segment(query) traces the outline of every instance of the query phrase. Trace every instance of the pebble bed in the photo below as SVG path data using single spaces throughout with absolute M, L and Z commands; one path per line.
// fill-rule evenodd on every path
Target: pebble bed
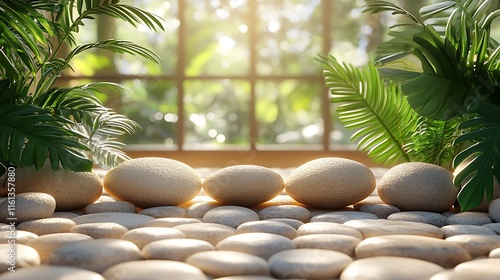
M 217 202 L 202 190 L 191 201 L 175 206 L 155 206 L 139 208 L 130 202 L 119 200 L 104 191 L 97 201 L 78 211 L 52 211 L 51 217 L 24 221 L 18 224 L 16 229 L 15 272 L 11 272 L 12 230 L 8 223 L 0 224 L 1 279 L 28 279 L 151 280 L 204 280 L 331 279 L 349 280 L 370 279 L 426 279 L 435 280 L 468 279 L 500 279 L 500 200 L 496 199 L 490 205 L 489 212 L 456 213 L 452 210 L 441 213 L 425 211 L 403 211 L 392 205 L 385 204 L 377 195 L 377 190 L 363 200 L 339 209 L 329 209 L 313 207 L 297 202 L 283 191 L 269 201 L 251 206 L 238 206 Z M 203 179 L 211 176 L 217 169 L 199 168 L 195 172 Z M 25 198 L 18 198 L 19 203 L 39 199 L 40 205 L 53 198 L 41 196 L 35 199 L 27 194 Z M 294 169 L 272 169 L 286 181 Z M 388 169 L 371 168 L 378 183 Z M 101 179 L 106 175 L 106 170 L 95 170 Z M 38 211 L 45 211 L 41 205 Z

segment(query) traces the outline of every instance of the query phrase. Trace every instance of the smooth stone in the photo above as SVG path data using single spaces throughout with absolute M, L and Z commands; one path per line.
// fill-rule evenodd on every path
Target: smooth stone
M 63 218 L 72 219 L 81 215 L 78 214 L 73 212 L 57 211 L 59 212 L 54 212 L 51 218 Z
M 487 256 L 494 249 L 500 247 L 500 236 L 496 235 L 495 236 L 489 235 L 483 235 L 465 234 L 463 235 L 458 235 L 446 238 L 445 240 L 461 246 L 465 248 L 470 254 L 472 258 L 483 256 Z
M 49 265 L 58 265 L 76 267 L 96 272 L 101 273 L 113 265 L 129 261 L 138 260 L 142 260 L 143 259 L 140 251 L 136 245 L 131 242 L 125 240 L 111 239 L 96 239 L 69 244 L 59 248 L 52 255 L 49 261 Z
M 203 202 L 198 202 L 193 204 L 188 207 L 186 211 L 187 213 L 187 217 L 190 218 L 202 219 L 205 214 L 209 211 L 217 207 L 224 206 L 220 203 L 215 201 L 201 201 Z
M 429 262 L 417 259 L 398 257 L 385 256 L 383 257 L 374 257 L 356 260 L 347 266 L 342 273 L 339 280 L 371 280 L 375 279 L 394 280 L 417 280 L 428 279 L 435 274 L 442 272 L 444 268 L 436 264 Z
M 451 215 L 447 217 L 447 224 L 450 225 L 475 225 L 480 226 L 484 224 L 492 223 L 492 221 L 488 214 L 489 213 L 477 212 L 461 212 L 463 213 L 458 213 Z
M 362 212 L 370 213 L 375 215 L 380 219 L 385 219 L 392 214 L 397 213 L 401 211 L 400 209 L 392 205 L 384 204 L 367 204 L 359 207 L 359 211 Z
M 267 207 L 259 211 L 258 215 L 261 220 L 273 219 L 282 218 L 298 220 L 304 223 L 309 222 L 311 218 L 311 214 L 308 209 L 304 207 L 296 205 L 279 205 Z
M 244 275 L 246 276 L 232 276 L 224 277 L 213 279 L 214 280 L 275 280 L 277 279 L 269 276 L 248 276 Z
M 363 239 L 371 237 L 386 235 L 415 235 L 433 237 L 442 239 L 444 235 L 440 228 L 432 225 L 414 222 L 404 221 L 393 221 L 381 219 L 377 220 L 352 220 L 344 223 L 344 225 L 358 230 L 363 235 Z
M 488 257 L 491 258 L 500 258 L 500 247 L 495 249 L 494 249 L 489 253 Z
M 441 227 L 445 226 L 447 222 L 447 218 L 443 215 L 438 213 L 433 212 L 419 211 L 407 211 L 403 212 L 400 212 L 392 214 L 387 217 L 387 220 L 402 221 L 408 221 L 428 224 L 433 225 L 437 227 Z
M 496 198 L 498 199 L 494 199 L 489 203 L 488 210 L 490 218 L 496 223 L 500 223 L 500 198 Z
M 217 250 L 219 251 L 208 251 L 195 253 L 186 259 L 186 263 L 196 267 L 203 271 L 207 275 L 214 277 L 221 277 L 239 275 L 269 275 L 270 272 L 268 263 L 262 258 L 247 253 L 231 251 Z
M 8 244 L 10 240 L 14 240 L 18 244 L 25 244 L 30 240 L 38 237 L 38 235 L 34 233 L 28 231 L 20 230 L 9 231 L 11 230 L 7 231 L 0 231 L 0 244 Z
M 485 227 L 490 229 L 494 231 L 495 233 L 500 235 L 500 223 L 488 223 L 490 224 L 485 224 L 481 226 L 484 227 Z
M 290 239 L 280 235 L 268 233 L 243 233 L 228 237 L 216 244 L 216 250 L 236 251 L 251 254 L 267 260 L 271 256 L 277 252 L 296 248 L 292 241 Z
M 142 261 L 130 261 L 117 264 L 110 267 L 102 273 L 106 280 L 144 279 L 151 280 L 179 279 L 186 280 L 208 280 L 208 278 L 204 275 L 202 271 L 195 267 L 181 262 L 165 260 L 144 260 Z
M 189 224 L 197 223 L 201 223 L 201 221 L 197 219 L 191 218 L 160 218 L 153 220 L 149 221 L 143 226 L 148 227 L 165 227 L 169 228 L 174 227 L 178 225 Z
M 195 253 L 207 251 L 215 251 L 215 246 L 208 242 L 203 240 L 193 239 L 166 239 L 164 240 L 154 241 L 146 245 L 142 249 L 142 253 L 145 259 L 173 260 L 176 261 L 185 261 L 187 257 L 188 257 Z
M 146 208 L 160 206 L 172 206 L 184 203 L 192 199 L 200 192 L 202 185 L 202 180 L 193 168 L 181 162 L 172 159 L 151 157 L 146 157 L 129 160 L 113 168 L 107 172 L 103 180 L 104 188 L 106 192 L 117 199 L 130 202 L 140 208 Z
M 360 242 L 355 249 L 355 254 L 358 259 L 382 256 L 386 256 L 403 257 L 419 259 L 431 262 L 441 266 L 451 268 L 461 263 L 471 259 L 470 254 L 462 246 L 440 239 L 430 237 L 402 235 L 388 235 L 386 236 L 381 236 L 368 238 Z
M 125 201 L 105 201 L 101 202 L 97 202 L 92 204 L 85 207 L 84 212 L 85 214 L 102 213 L 112 212 L 129 213 L 136 213 L 136 209 L 135 205 L 129 202 Z
M 267 219 L 270 221 L 274 221 L 284 223 L 291 226 L 296 229 L 297 229 L 304 224 L 304 223 L 298 220 L 285 218 L 278 218 L 274 219 Z
M 444 237 L 447 238 L 453 236 L 467 234 L 493 235 L 498 235 L 493 230 L 486 227 L 475 225 L 464 225 L 458 224 L 456 225 L 449 225 L 441 227 L 441 229 L 444 233 Z
M 0 280 L 28 280 L 30 279 L 45 280 L 107 280 L 100 275 L 100 274 L 90 271 L 82 269 L 64 266 L 52 266 L 43 265 L 39 266 L 23 268 L 18 270 L 14 273 L 4 273 L 0 275 Z
M 186 238 L 203 240 L 215 245 L 222 240 L 228 237 L 232 236 L 236 234 L 236 230 L 234 228 L 224 225 L 220 224 L 208 223 L 202 223 L 200 224 L 189 224 L 179 225 L 172 228 L 181 230 L 186 237 Z
M 151 216 L 158 219 L 159 218 L 185 218 L 186 216 L 186 209 L 182 208 L 178 206 L 159 206 L 157 207 L 153 207 L 141 210 L 138 214 L 146 215 Z
M 16 229 L 28 231 L 36 234 L 40 236 L 41 235 L 56 233 L 61 233 L 70 232 L 71 228 L 77 224 L 73 220 L 65 218 L 43 218 L 45 219 L 32 220 L 24 222 L 18 225 Z
M 338 209 L 356 203 L 367 197 L 374 191 L 376 183 L 375 177 L 371 170 L 363 164 L 349 159 L 332 157 L 328 157 L 312 160 L 296 168 L 288 177 L 285 183 L 285 189 L 288 195 L 297 201 L 313 207 L 332 209 Z
M 374 194 L 371 195 L 358 202 L 353 204 L 352 207 L 353 205 L 354 210 L 359 211 L 361 207 L 366 205 L 381 204 L 385 204 L 380 198 L 378 195 Z
M 38 253 L 40 257 L 42 264 L 47 263 L 54 252 L 59 248 L 69 244 L 90 240 L 92 240 L 92 237 L 83 234 L 75 233 L 56 233 L 54 234 L 49 234 L 38 237 L 30 240 L 25 244 L 35 249 Z
M 225 205 L 252 206 L 268 201 L 280 194 L 284 188 L 284 182 L 282 176 L 269 168 L 255 165 L 234 165 L 217 170 L 204 179 L 203 184 L 203 189 L 206 194 L 215 200 Z
M 128 231 L 122 235 L 121 239 L 129 241 L 133 243 L 140 249 L 141 249 L 146 245 L 151 242 L 159 240 L 170 239 L 174 239 L 185 238 L 185 235 L 178 229 L 171 228 L 153 227 L 144 227 L 140 228 L 133 229 Z
M 0 259 L 0 271 L 2 272 L 11 273 L 6 271 L 8 271 L 10 267 L 15 267 L 16 270 L 25 267 L 39 266 L 41 263 L 40 257 L 37 251 L 33 248 L 29 246 L 21 244 L 0 244 L 0 256 L 3 256 Z
M 340 252 L 353 257 L 356 246 L 362 241 L 359 239 L 351 236 L 338 234 L 311 234 L 299 236 L 292 240 L 295 245 L 298 249 L 308 248 L 313 249 L 322 249 Z
M 82 209 L 96 201 L 102 195 L 103 185 L 98 175 L 92 172 L 75 172 L 63 170 L 54 171 L 51 166 L 50 161 L 47 161 L 41 169 L 37 170 L 33 167 L 19 168 L 16 169 L 16 193 L 37 192 L 47 193 L 52 196 L 56 202 L 56 211 L 65 211 Z
M 8 231 L 12 230 L 12 225 L 5 223 L 0 223 L 0 231 Z M 2 199 L 1 197 L 0 199 Z
M 359 212 L 353 211 L 338 211 L 334 212 L 329 212 L 322 214 L 317 215 L 311 218 L 311 222 L 324 222 L 337 223 L 342 224 L 350 220 L 373 219 L 377 219 L 379 218 L 375 215 L 370 213 Z
M 6 199 L 0 202 L 0 222 L 8 223 L 11 222 L 8 218 L 16 218 L 15 222 L 19 224 L 26 221 L 51 217 L 56 207 L 56 201 L 51 195 L 39 192 L 27 192 L 25 193 L 20 193 L 15 195 L 15 200 Z M 9 206 L 14 206 L 14 212 L 9 211 Z M 14 205 L 9 204 L 11 201 L 15 201 Z M 13 212 L 14 216 L 8 214 Z
M 329 279 L 338 277 L 345 268 L 352 262 L 352 258 L 345 254 L 333 251 L 320 249 L 294 249 L 279 252 L 270 257 L 268 261 L 273 276 L 274 275 L 281 279 L 299 278 L 312 279 Z
M 489 258 L 485 259 L 480 259 L 472 260 L 458 265 L 453 269 L 457 277 L 456 279 L 470 279 L 493 280 L 498 280 L 500 275 L 499 266 L 500 268 L 500 259 L 494 258 Z
M 261 221 L 256 221 L 248 222 L 244 223 L 237 227 L 236 232 L 238 234 L 245 233 L 258 232 L 271 233 L 281 235 L 286 237 L 290 239 L 294 239 L 297 235 L 297 230 L 291 226 L 280 222 L 265 220 Z
M 120 224 L 128 229 L 132 229 L 144 226 L 145 223 L 149 221 L 154 220 L 154 218 L 150 216 L 130 213 L 97 213 L 93 214 L 88 214 L 73 218 L 72 220 L 77 224 L 101 223 L 105 223 L 110 222 Z
M 258 221 L 259 217 L 257 213 L 247 208 L 239 206 L 221 206 L 208 211 L 203 217 L 202 222 L 205 223 L 215 223 L 229 226 L 235 228 L 244 223 L 252 221 Z
M 458 190 L 453 183 L 453 174 L 444 168 L 434 164 L 419 162 L 407 162 L 395 166 L 389 169 L 382 177 L 377 187 L 377 191 L 379 196 L 385 203 L 396 207 L 403 211 L 424 211 L 441 213 L 447 211 L 454 204 Z
M 71 228 L 70 233 L 79 233 L 88 235 L 95 239 L 110 238 L 120 239 L 122 235 L 128 231 L 127 227 L 114 223 L 94 223 L 90 224 L 83 224 L 77 225 Z
M 338 234 L 350 236 L 357 238 L 361 240 L 363 239 L 362 234 L 357 230 L 351 227 L 342 224 L 323 222 L 314 222 L 308 223 L 303 225 L 298 228 L 297 232 L 299 236 L 307 235 L 312 234 Z

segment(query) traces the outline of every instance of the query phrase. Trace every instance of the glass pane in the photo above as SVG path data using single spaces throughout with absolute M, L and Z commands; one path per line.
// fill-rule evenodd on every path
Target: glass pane
M 263 81 L 257 83 L 257 92 L 256 116 L 258 124 L 258 144 L 321 144 L 321 140 L 323 132 L 323 122 L 321 116 L 321 87 L 319 83 L 299 81 L 297 80 L 286 80 L 281 82 Z
M 185 82 L 185 124 L 186 134 L 185 138 L 186 148 L 200 148 L 221 147 L 221 145 L 236 145 L 249 146 L 249 92 L 250 86 L 248 82 L 236 80 L 204 81 L 193 80 Z
M 247 33 L 248 27 L 245 22 L 247 11 L 246 0 L 215 1 L 186 0 L 186 6 L 185 21 L 186 27 L 186 49 L 187 57 L 186 76 L 209 75 L 243 75 L 248 73 L 249 69 L 249 60 L 248 37 Z

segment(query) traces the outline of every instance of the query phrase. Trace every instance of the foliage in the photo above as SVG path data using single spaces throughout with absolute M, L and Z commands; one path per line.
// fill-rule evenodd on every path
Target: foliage
M 491 36 L 492 22 L 500 15 L 499 4 L 494 1 L 482 0 L 476 1 L 466 0 L 444 1 L 421 8 L 418 16 L 412 14 L 399 6 L 386 1 L 366 0 L 366 11 L 374 13 L 387 12 L 401 16 L 405 19 L 392 26 L 389 34 L 391 38 L 378 47 L 378 57 L 375 65 L 382 76 L 396 83 L 411 108 L 420 116 L 416 131 L 406 145 L 407 161 L 424 161 L 443 165 L 451 170 L 461 164 L 465 165 L 454 178 L 455 186 L 462 188 L 457 198 L 463 212 L 469 210 L 480 204 L 485 194 L 487 199 L 491 200 L 493 193 L 493 176 L 500 180 L 500 114 L 500 46 Z M 381 142 L 388 141 L 387 135 L 378 137 L 376 133 L 364 141 Z M 379 84 L 380 80 L 375 76 L 366 76 L 362 83 Z M 376 152 L 377 159 L 388 159 L 391 155 L 386 151 L 380 150 Z M 356 120 L 357 110 L 351 110 L 346 115 L 348 120 Z M 352 78 L 354 71 L 344 68 L 342 76 Z M 401 106 L 393 102 L 380 109 L 390 111 L 391 106 Z M 377 119 L 377 124 L 372 127 L 380 127 L 386 125 L 383 119 Z M 429 157 L 429 151 L 439 154 L 441 159 L 437 161 L 435 156 Z M 332 100 L 336 102 L 336 89 L 332 88 Z M 328 85 L 329 69 L 325 68 L 325 77 Z M 370 91 L 370 95 L 379 95 Z M 401 98 L 392 93 L 395 98 Z
M 95 162 L 104 165 L 114 165 L 128 157 L 119 150 L 124 144 L 115 141 L 115 137 L 127 133 L 132 133 L 139 127 L 137 123 L 105 107 L 96 96 L 113 91 L 122 91 L 123 87 L 119 84 L 99 82 L 64 88 L 54 87 L 57 80 L 66 69 L 71 69 L 70 63 L 75 56 L 90 49 L 102 49 L 117 53 L 125 53 L 140 56 L 158 63 L 159 57 L 148 49 L 132 41 L 112 39 L 77 45 L 74 35 L 84 28 L 86 23 L 101 14 L 125 21 L 135 27 L 141 25 L 156 31 L 164 29 L 159 17 L 133 6 L 122 4 L 115 0 L 97 1 L 70 0 L 52 1 L 47 0 L 31 1 L 24 0 L 20 1 L 6 0 L 0 2 L 0 66 L 0 161 L 3 166 L 14 166 L 19 167 L 34 166 L 39 169 L 48 158 L 54 169 L 62 168 L 75 171 L 89 171 L 93 164 L 87 153 L 91 153 Z M 62 51 L 69 47 L 67 54 Z

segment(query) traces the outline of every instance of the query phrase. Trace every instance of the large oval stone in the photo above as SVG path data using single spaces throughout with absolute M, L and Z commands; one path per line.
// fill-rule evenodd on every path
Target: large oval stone
M 140 279 L 155 280 L 173 279 L 192 280 L 207 280 L 208 278 L 204 275 L 202 271 L 195 267 L 181 262 L 165 260 L 149 260 L 145 261 L 131 261 L 118 264 L 111 267 L 101 274 L 108 280 Z
M 120 200 L 128 201 L 140 208 L 146 208 L 160 206 L 170 206 L 182 204 L 194 198 L 199 192 L 202 186 L 202 182 L 199 176 L 193 168 L 181 162 L 175 160 L 164 158 L 147 157 L 129 160 L 110 170 L 106 174 L 103 181 L 105 191 L 114 197 Z
M 30 220 L 48 218 L 52 216 L 56 207 L 56 201 L 52 196 L 46 193 L 34 192 L 28 192 L 26 193 L 17 194 L 15 198 L 15 205 L 10 204 L 14 201 L 10 199 L 6 199 L 0 202 L 0 222 L 9 223 L 8 218 L 16 218 L 16 223 L 21 223 Z M 8 211 L 13 208 L 14 212 Z
M 310 161 L 296 168 L 288 177 L 285 183 L 285 189 L 289 196 L 297 201 L 314 207 L 334 209 L 344 207 L 355 203 L 367 197 L 374 191 L 376 183 L 375 177 L 369 168 L 362 164 L 348 159 L 330 157 L 332 158 L 322 158 Z

